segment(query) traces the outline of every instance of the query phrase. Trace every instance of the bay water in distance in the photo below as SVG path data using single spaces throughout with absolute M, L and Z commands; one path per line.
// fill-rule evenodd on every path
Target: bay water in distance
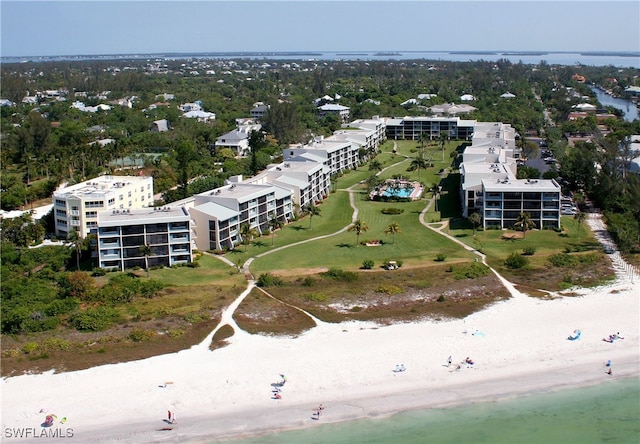
M 321 51 L 275 52 L 226 52 L 192 53 L 188 52 L 172 53 L 117 54 L 39 56 L 20 56 L 0 57 L 2 63 L 13 63 L 59 61 L 162 59 L 172 60 L 181 59 L 228 59 L 273 60 L 357 61 L 398 61 L 423 60 L 435 63 L 441 61 L 465 62 L 470 61 L 497 61 L 503 59 L 511 62 L 536 65 L 544 61 L 550 65 L 563 65 L 612 66 L 624 68 L 640 68 L 640 52 L 566 52 L 526 51 L 522 52 L 488 51 L 353 51 L 349 52 Z
M 640 440 L 640 378 L 632 378 L 621 380 L 608 380 L 598 385 L 523 396 L 511 399 L 438 409 L 408 411 L 381 419 L 367 419 L 331 424 L 324 424 L 308 429 L 275 433 L 229 442 L 235 444 L 419 444 L 427 443 L 442 444 L 472 443 L 477 444 L 578 444 L 614 443 L 619 444 L 637 444 Z

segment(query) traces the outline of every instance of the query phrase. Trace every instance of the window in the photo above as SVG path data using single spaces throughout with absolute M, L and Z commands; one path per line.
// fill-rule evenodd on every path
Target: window
M 124 197 L 121 193 L 119 196 L 119 200 L 121 201 L 125 198 Z
M 115 203 L 115 198 L 112 198 L 108 200 L 108 206 L 114 205 Z
M 85 217 L 88 218 L 96 218 L 97 216 L 97 211 L 86 211 L 85 213 Z

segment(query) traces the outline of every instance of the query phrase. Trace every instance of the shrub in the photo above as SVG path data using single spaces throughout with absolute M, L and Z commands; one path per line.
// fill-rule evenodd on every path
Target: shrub
M 396 208 L 392 207 L 388 207 L 383 209 L 380 211 L 384 214 L 394 215 L 401 214 L 404 212 L 404 209 Z
M 471 279 L 481 277 L 489 274 L 490 271 L 488 267 L 481 263 L 477 262 L 470 263 L 472 264 L 453 267 L 453 266 L 449 269 L 453 272 L 455 280 L 467 279 Z
M 566 253 L 560 253 L 552 255 L 548 259 L 549 263 L 553 266 L 558 267 L 572 266 L 577 265 L 578 261 L 577 258 Z
M 444 262 L 446 258 L 446 255 L 442 254 L 438 254 L 435 260 L 439 262 Z
M 535 247 L 525 247 L 523 250 L 523 254 L 526 256 L 532 256 L 534 255 L 536 251 Z
M 357 280 L 358 276 L 356 273 L 335 268 L 331 268 L 326 272 L 322 273 L 322 275 L 330 278 L 336 280 L 348 282 L 352 282 Z
M 203 317 L 199 314 L 195 312 L 191 312 L 184 315 L 183 319 L 187 322 L 191 324 L 194 324 L 203 320 Z
M 302 281 L 301 285 L 305 287 L 311 287 L 315 284 L 315 280 L 312 278 L 308 276 L 302 280 Z
M 437 302 L 443 302 L 445 301 L 445 297 L 444 295 L 440 295 L 437 299 Z
M 156 331 L 151 330 L 137 329 L 133 329 L 128 336 L 129 339 L 135 342 L 145 342 L 150 340 L 156 337 L 157 335 Z
M 316 302 L 324 302 L 327 300 L 327 296 L 325 294 L 318 292 L 313 292 L 306 295 L 305 294 L 305 299 L 309 301 Z
M 389 295 L 402 293 L 402 288 L 392 285 L 382 284 L 375 288 L 376 293 L 383 293 Z
M 28 342 L 30 343 L 26 343 L 22 348 L 22 350 L 25 354 L 29 354 L 34 352 L 38 350 L 39 349 L 39 345 L 38 344 L 33 342 Z
M 523 268 L 528 265 L 529 260 L 525 257 L 513 251 L 507 258 L 504 262 L 504 264 L 507 268 L 514 269 L 519 269 Z
M 101 331 L 111 326 L 118 318 L 118 312 L 114 309 L 110 307 L 98 307 L 94 308 L 90 308 L 72 315 L 69 320 L 70 325 L 80 331 Z
M 71 343 L 65 339 L 59 338 L 47 338 L 42 344 L 42 348 L 46 350 L 67 350 L 71 347 Z
M 271 273 L 265 273 L 260 275 L 257 281 L 256 285 L 260 287 L 279 286 L 284 286 L 284 281 L 280 277 L 272 275 Z
M 374 267 L 375 263 L 372 259 L 367 259 L 363 261 L 362 266 L 362 267 L 360 268 L 369 270 L 372 269 Z

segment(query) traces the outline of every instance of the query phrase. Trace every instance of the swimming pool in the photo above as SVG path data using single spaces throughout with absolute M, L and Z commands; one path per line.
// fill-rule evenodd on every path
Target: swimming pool
M 413 187 L 409 188 L 396 188 L 388 187 L 382 194 L 383 196 L 388 197 L 394 197 L 407 198 L 411 197 L 412 193 L 413 193 L 414 189 Z

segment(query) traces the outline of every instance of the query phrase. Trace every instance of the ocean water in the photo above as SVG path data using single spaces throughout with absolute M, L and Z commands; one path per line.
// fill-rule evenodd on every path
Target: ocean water
M 405 412 L 382 419 L 369 419 L 333 424 L 325 424 L 305 430 L 280 432 L 242 440 L 233 441 L 233 444 L 420 444 L 426 443 L 523 444 L 589 444 L 593 443 L 636 444 L 640 443 L 640 379 L 633 378 L 619 381 L 610 381 L 594 386 L 526 396 L 495 402 L 481 403 L 458 407 Z

